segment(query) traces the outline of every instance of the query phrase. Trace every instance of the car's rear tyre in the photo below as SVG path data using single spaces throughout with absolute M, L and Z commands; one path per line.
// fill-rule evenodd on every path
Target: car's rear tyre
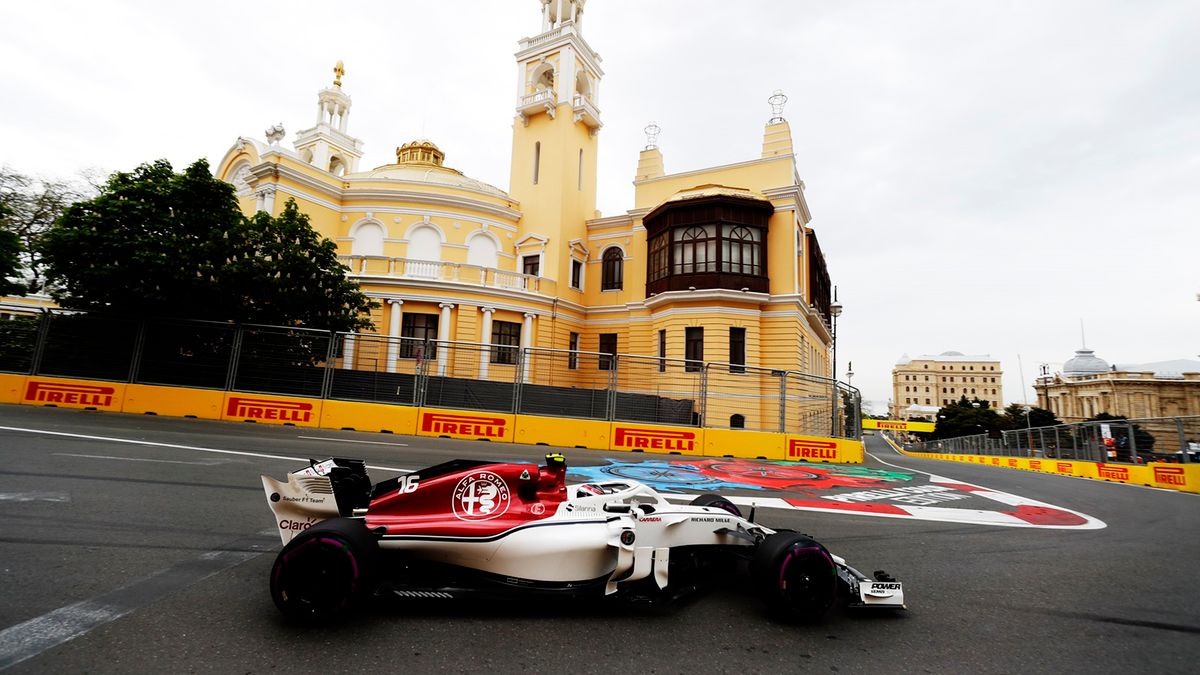
M 751 562 L 751 578 L 772 616 L 789 621 L 811 622 L 820 619 L 834 602 L 838 584 L 836 566 L 829 552 L 819 543 L 805 535 L 789 532 L 780 532 L 769 536 L 758 546 Z
M 276 559 L 271 572 L 270 591 L 275 604 L 288 619 L 303 622 L 327 622 L 342 618 L 354 610 L 373 589 L 378 546 L 374 539 L 361 522 L 340 518 L 322 522 L 297 536 L 285 546 Z
M 709 493 L 701 495 L 692 501 L 689 505 L 696 506 L 705 506 L 719 508 L 728 512 L 740 518 L 742 517 L 740 510 L 736 505 L 726 498 L 717 494 Z

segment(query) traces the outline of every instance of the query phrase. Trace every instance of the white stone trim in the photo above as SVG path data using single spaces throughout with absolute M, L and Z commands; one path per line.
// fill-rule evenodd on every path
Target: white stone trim
M 430 228 L 436 231 L 439 237 L 440 243 L 444 246 L 447 242 L 447 237 L 441 227 L 427 218 L 414 222 L 407 227 L 404 234 L 403 239 L 406 243 L 411 240 L 412 233 L 421 228 L 426 227 Z
M 794 154 L 776 155 L 765 158 L 758 158 L 750 160 L 677 173 L 663 175 L 634 181 L 635 186 L 684 177 L 695 176 L 720 172 L 725 170 L 770 163 L 786 160 L 794 165 Z

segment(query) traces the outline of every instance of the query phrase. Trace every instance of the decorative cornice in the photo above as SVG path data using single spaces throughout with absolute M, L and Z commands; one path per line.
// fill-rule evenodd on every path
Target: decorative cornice
M 789 154 L 785 155 L 778 155 L 765 158 L 758 158 L 741 162 L 715 166 L 689 171 L 653 177 L 634 181 L 634 186 L 653 183 L 684 177 L 708 174 L 729 169 L 772 163 L 784 160 L 794 163 L 794 155 Z

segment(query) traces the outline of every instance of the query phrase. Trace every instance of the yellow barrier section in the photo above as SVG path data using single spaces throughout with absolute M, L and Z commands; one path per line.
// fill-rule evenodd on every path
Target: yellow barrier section
M 308 427 L 318 427 L 323 400 L 316 399 L 236 392 L 225 392 L 221 419 L 227 421 L 252 421 L 262 423 Z
M 704 454 L 703 439 L 706 430 L 692 427 L 679 427 L 623 422 L 612 422 L 610 450 L 619 451 L 646 452 L 665 454 L 676 454 L 700 456 Z
M 862 429 L 871 429 L 924 432 L 933 432 L 935 428 L 935 424 L 931 422 L 910 421 L 902 420 L 877 420 L 868 418 L 862 420 Z
M 26 376 L 20 375 L 4 374 L 0 374 L 0 403 L 19 403 L 25 390 Z
M 904 450 L 890 438 L 884 437 L 896 450 L 907 456 L 913 457 L 1034 471 L 1045 473 L 1148 486 L 1200 494 L 1200 464 L 1152 463 L 1145 465 L 1111 464 L 1073 460 L 1039 459 L 1020 457 L 1011 457 L 912 452 Z
M 704 455 L 718 457 L 731 457 L 773 460 L 785 460 L 785 434 L 740 430 L 704 429 Z
M 787 435 L 786 440 L 784 459 L 791 461 L 804 461 L 830 463 L 840 463 L 863 464 L 865 456 L 864 445 L 861 441 L 846 439 L 795 435 Z
M 225 398 L 225 391 L 190 389 L 174 387 L 130 384 L 126 386 L 121 412 L 135 414 L 152 414 L 176 417 L 193 417 L 203 419 L 221 419 Z
M 23 404 L 80 409 L 91 409 L 115 412 L 120 412 L 127 384 L 122 383 L 104 382 L 35 376 L 27 378 L 18 402 Z
M 330 429 L 349 429 L 358 431 L 381 432 L 389 432 L 394 434 L 415 435 L 419 408 L 374 403 L 331 400 L 323 400 L 319 427 Z
M 389 404 L 317 399 L 274 395 L 4 374 L 0 374 L 0 402 L 119 412 L 300 426 L 466 439 L 667 454 L 862 464 L 864 455 L 861 441 L 741 430 L 707 429 L 624 422 L 615 422 L 399 406 Z M 1199 479 L 1188 474 L 1181 477 L 1167 475 L 1164 480 L 1195 484 Z
M 500 413 L 420 408 L 416 434 L 422 436 L 487 440 L 499 442 L 515 442 L 515 415 Z
M 611 423 L 607 421 L 587 420 L 571 418 L 559 418 L 523 415 L 517 415 L 515 420 L 516 430 L 514 442 L 534 445 L 538 444 L 567 447 L 583 447 L 591 449 L 606 450 L 610 448 L 611 430 Z

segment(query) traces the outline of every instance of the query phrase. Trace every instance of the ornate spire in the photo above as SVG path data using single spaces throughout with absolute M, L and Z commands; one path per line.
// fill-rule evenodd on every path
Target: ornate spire
M 345 71 L 343 62 L 342 60 L 338 60 L 333 70 L 335 77 L 333 84 L 336 87 L 341 88 L 341 79 L 344 75 Z
M 782 115 L 784 106 L 789 98 L 780 90 L 776 90 L 771 97 L 768 98 L 768 102 L 771 106 L 773 115 L 767 124 L 773 124 L 785 121 Z

